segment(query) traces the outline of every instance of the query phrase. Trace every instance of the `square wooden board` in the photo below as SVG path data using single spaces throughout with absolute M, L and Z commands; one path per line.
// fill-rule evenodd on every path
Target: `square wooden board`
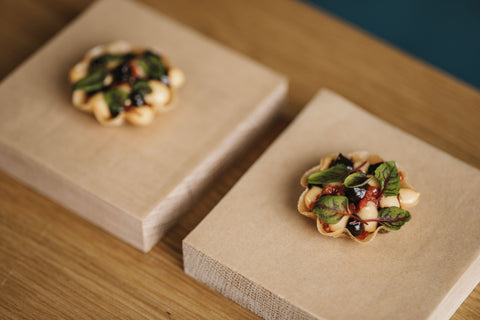
M 284 77 L 226 48 L 148 8 L 128 1 L 104 0 L 96 3 L 11 74 L 0 86 L 0 93 L 3 103 L 0 113 L 0 168 L 141 250 L 148 251 L 224 165 L 274 116 L 286 95 L 287 82 Z M 67 80 L 68 70 L 93 46 L 124 39 L 135 45 L 156 48 L 185 73 L 187 82 L 179 91 L 176 109 L 166 114 L 158 115 L 150 126 L 143 128 L 128 126 L 113 128 L 102 127 L 92 116 L 81 112 L 70 105 L 71 90 Z
M 202 222 L 183 241 L 185 272 L 266 319 L 448 319 L 480 281 L 480 196 L 480 171 L 371 115 L 331 91 L 322 90 Z M 422 193 L 419 205 L 411 209 L 412 219 L 401 230 L 380 235 L 371 243 L 361 245 L 349 239 L 336 239 L 323 236 L 317 231 L 315 222 L 299 214 L 296 207 L 297 200 L 302 191 L 299 181 L 304 172 L 318 163 L 321 157 L 330 154 L 349 153 L 357 150 L 366 150 L 380 155 L 387 160 L 395 160 L 407 171 L 410 183 Z

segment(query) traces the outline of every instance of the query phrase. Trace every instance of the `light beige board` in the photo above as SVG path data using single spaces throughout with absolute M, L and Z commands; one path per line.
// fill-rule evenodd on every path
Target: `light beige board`
M 0 95 L 3 102 L 0 111 L 0 167 L 33 187 L 140 249 L 147 252 L 221 167 L 254 135 L 272 118 L 285 96 L 287 84 L 283 77 L 260 65 L 186 28 L 149 8 L 125 1 L 104 0 L 96 3 L 15 71 L 0 85 Z M 104 128 L 92 116 L 76 110 L 70 103 L 71 92 L 67 79 L 68 70 L 94 45 L 125 39 L 135 45 L 156 48 L 185 73 L 188 82 L 179 90 L 176 109 L 166 114 L 158 115 L 152 124 L 144 128 L 132 127 Z
M 448 319 L 480 280 L 480 196 L 480 171 L 374 117 L 343 98 L 328 90 L 323 89 L 226 196 L 183 242 L 185 272 L 267 319 Z M 349 239 L 335 239 L 323 236 L 316 229 L 315 222 L 299 214 L 296 208 L 297 200 L 302 191 L 299 181 L 304 171 L 316 165 L 323 156 L 340 152 L 348 153 L 356 150 L 367 150 L 399 163 L 407 171 L 410 183 L 422 193 L 419 205 L 411 209 L 412 219 L 401 230 L 380 235 L 371 243 L 361 245 Z

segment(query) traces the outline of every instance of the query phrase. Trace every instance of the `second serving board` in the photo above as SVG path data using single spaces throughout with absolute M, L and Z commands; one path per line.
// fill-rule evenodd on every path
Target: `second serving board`
M 328 90 L 322 90 L 202 222 L 184 239 L 183 246 L 185 272 L 266 319 L 448 319 L 480 281 L 480 218 L 479 209 L 480 171 L 373 116 L 342 97 Z M 409 183 L 422 194 L 419 205 L 411 209 L 412 219 L 398 231 L 380 234 L 369 244 L 360 244 L 345 238 L 336 239 L 323 236 L 318 232 L 314 221 L 299 214 L 297 210 L 297 200 L 303 190 L 298 181 L 306 170 L 318 164 L 325 155 L 343 153 L 347 154 L 357 150 L 366 150 L 380 155 L 386 160 L 394 160 L 406 170 Z

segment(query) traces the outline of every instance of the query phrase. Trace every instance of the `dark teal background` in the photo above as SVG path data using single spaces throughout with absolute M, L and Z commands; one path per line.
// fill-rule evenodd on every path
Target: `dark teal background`
M 350 22 L 402 49 L 417 57 L 422 59 L 480 89 L 480 0 L 306 0 L 306 1 Z

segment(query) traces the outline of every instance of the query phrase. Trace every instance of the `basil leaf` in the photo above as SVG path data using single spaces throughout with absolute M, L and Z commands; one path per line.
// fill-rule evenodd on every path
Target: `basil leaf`
M 375 171 L 375 176 L 379 183 L 381 188 L 380 194 L 382 194 L 385 196 L 394 196 L 398 195 L 401 185 L 399 176 L 398 171 L 396 165 L 394 161 L 389 161 L 381 164 Z
M 147 51 L 144 55 L 138 58 L 138 62 L 149 78 L 161 80 L 162 76 L 166 75 L 166 69 L 163 64 L 159 56 L 151 51 Z
M 136 92 L 139 93 L 144 96 L 152 92 L 152 90 L 149 85 L 147 80 L 143 79 L 137 79 L 134 83 L 132 87 L 132 92 Z
M 380 209 L 378 221 L 381 224 L 392 230 L 398 230 L 407 222 L 411 219 L 411 215 L 410 215 L 409 211 L 402 209 L 398 207 L 389 207 Z
M 124 111 L 124 103 L 125 101 L 128 97 L 128 93 L 120 89 L 115 88 L 107 91 L 103 94 L 105 100 L 108 106 L 111 113 L 112 117 L 115 117 L 120 113 Z
M 105 68 L 101 68 L 90 73 L 85 77 L 77 81 L 73 86 L 73 90 L 84 90 L 88 93 L 102 89 L 104 80 L 108 73 L 108 72 Z
M 374 177 L 368 177 L 362 172 L 355 172 L 346 177 L 344 183 L 345 187 L 349 188 L 360 187 L 365 185 Z
M 325 223 L 332 224 L 336 224 L 341 220 L 343 216 L 348 214 L 348 201 L 347 197 L 343 196 L 323 195 L 325 196 L 320 197 L 314 205 L 313 212 L 319 219 Z
M 308 184 L 316 185 L 320 185 L 335 182 L 341 181 L 347 177 L 349 170 L 346 165 L 342 164 L 337 164 L 337 165 L 321 171 L 311 174 L 307 179 Z

